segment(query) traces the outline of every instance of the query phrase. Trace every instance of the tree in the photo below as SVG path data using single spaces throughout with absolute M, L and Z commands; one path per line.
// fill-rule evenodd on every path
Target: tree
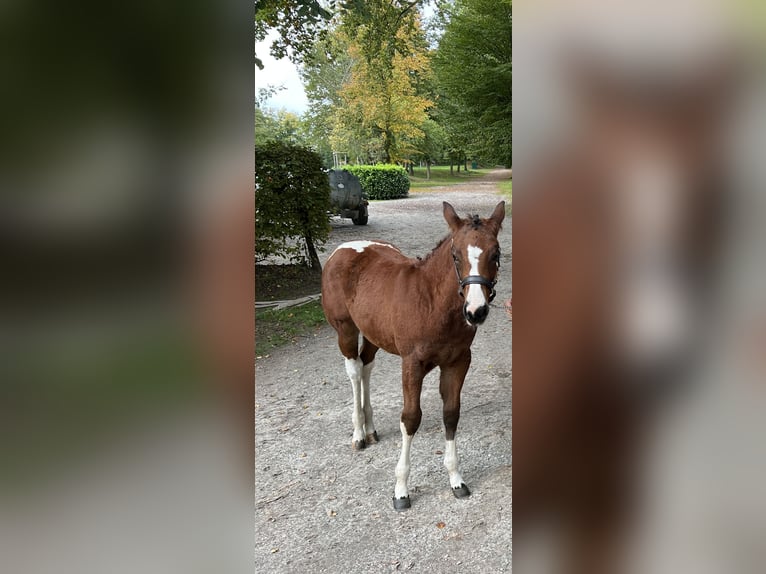
M 445 26 L 433 63 L 434 71 L 443 96 L 438 105 L 444 110 L 445 128 L 454 135 L 463 134 L 469 136 L 468 148 L 486 160 L 511 165 L 512 161 L 512 9 L 511 0 L 455 0 L 454 3 L 443 6 Z
M 304 118 L 309 139 L 316 148 L 327 168 L 333 165 L 333 149 L 330 142 L 334 121 L 333 117 L 336 109 L 343 105 L 343 100 L 340 94 L 343 87 L 351 78 L 352 61 L 348 51 L 348 39 L 339 29 L 331 30 L 314 45 L 310 59 L 306 60 L 300 71 L 309 105 Z
M 274 141 L 255 146 L 255 192 L 256 260 L 261 261 L 273 255 L 285 257 L 295 262 L 303 262 L 315 269 L 322 268 L 315 248 L 327 241 L 330 228 L 327 214 L 331 207 L 329 181 L 323 170 L 319 156 L 311 150 Z
M 258 145 L 263 144 L 268 141 L 272 141 L 276 139 L 276 135 L 278 128 L 278 123 L 276 118 L 268 109 L 264 111 L 260 107 L 256 105 L 255 110 L 255 144 Z
M 415 2 L 409 3 L 392 0 L 369 0 L 345 4 L 340 30 L 348 39 L 348 53 L 352 59 L 351 76 L 340 92 L 342 106 L 335 108 L 331 141 L 336 148 L 345 148 L 353 154 L 389 162 L 403 159 L 416 151 L 415 142 L 423 137 L 422 126 L 427 118 L 426 110 L 433 104 L 429 99 L 418 93 L 418 78 L 430 73 L 426 44 Z
M 270 52 L 277 60 L 289 56 L 296 63 L 301 63 L 310 52 L 316 39 L 321 33 L 325 24 L 332 16 L 331 12 L 334 8 L 334 0 L 327 3 L 327 8 L 323 7 L 319 0 L 257 0 L 255 4 L 255 41 L 259 42 L 265 39 L 269 30 L 276 29 L 280 36 L 272 42 Z M 256 53 L 255 62 L 259 69 L 263 69 L 263 63 Z
M 427 179 L 430 179 L 431 173 L 431 165 L 440 159 L 444 153 L 447 138 L 446 133 L 443 127 L 433 119 L 429 118 L 422 125 L 423 137 L 417 142 L 417 150 L 415 157 L 425 162 L 427 174 Z

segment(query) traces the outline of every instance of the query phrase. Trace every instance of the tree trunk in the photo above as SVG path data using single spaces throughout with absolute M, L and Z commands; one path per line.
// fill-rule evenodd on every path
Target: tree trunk
M 451 156 L 450 159 L 450 176 L 453 176 L 453 161 Z
M 468 165 L 467 154 L 465 154 L 464 157 L 464 169 L 467 173 L 468 169 Z
M 431 178 L 431 163 L 430 161 L 426 161 L 427 180 L 430 180 Z
M 314 245 L 312 236 L 310 232 L 306 232 L 305 237 L 306 247 L 309 258 L 309 265 L 311 269 L 317 270 L 321 271 L 321 264 L 317 253 Z

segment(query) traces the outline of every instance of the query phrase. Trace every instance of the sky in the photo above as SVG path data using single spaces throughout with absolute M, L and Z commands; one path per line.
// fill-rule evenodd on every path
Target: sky
M 287 57 L 277 61 L 269 54 L 269 48 L 277 33 L 272 30 L 265 40 L 255 44 L 255 52 L 261 59 L 264 65 L 264 69 L 260 70 L 255 66 L 255 92 L 259 89 L 270 85 L 275 87 L 284 86 L 284 89 L 280 90 L 265 102 L 265 106 L 277 109 L 283 109 L 300 115 L 307 110 L 308 102 L 296 67 Z

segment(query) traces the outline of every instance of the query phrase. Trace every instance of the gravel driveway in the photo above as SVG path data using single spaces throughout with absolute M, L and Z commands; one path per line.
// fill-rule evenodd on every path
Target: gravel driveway
M 461 417 L 457 437 L 462 474 L 473 494 L 469 499 L 457 500 L 452 496 L 443 460 L 444 439 L 437 371 L 428 374 L 422 389 L 422 424 L 414 439 L 409 485 L 413 508 L 403 513 L 394 512 L 391 501 L 400 446 L 401 379 L 399 358 L 381 351 L 377 356 L 371 384 L 375 423 L 381 441 L 358 453 L 351 450 L 351 388 L 333 329 L 326 325 L 318 333 L 256 361 L 255 567 L 258 573 L 338 573 L 349 574 L 404 571 L 438 573 L 511 572 L 511 322 L 501 306 L 511 295 L 511 220 L 508 216 L 500 236 L 502 259 L 495 306 L 474 340 L 472 365 L 463 388 Z M 497 170 L 477 181 L 415 193 L 405 199 L 371 203 L 368 226 L 354 226 L 350 220 L 333 219 L 331 237 L 321 258 L 323 263 L 338 244 L 354 239 L 381 239 L 395 242 L 407 256 L 425 256 L 448 231 L 441 213 L 443 200 L 451 202 L 459 214 L 478 213 L 486 218 L 500 199 L 493 182 L 510 174 L 507 170 Z

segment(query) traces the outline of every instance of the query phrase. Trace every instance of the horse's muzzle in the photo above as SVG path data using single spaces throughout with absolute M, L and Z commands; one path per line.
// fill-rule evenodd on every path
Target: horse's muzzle
M 472 312 L 467 309 L 467 304 L 464 304 L 463 309 L 463 314 L 465 318 L 470 324 L 474 325 L 478 325 L 483 323 L 486 319 L 488 315 L 489 311 L 488 305 L 483 305 Z

